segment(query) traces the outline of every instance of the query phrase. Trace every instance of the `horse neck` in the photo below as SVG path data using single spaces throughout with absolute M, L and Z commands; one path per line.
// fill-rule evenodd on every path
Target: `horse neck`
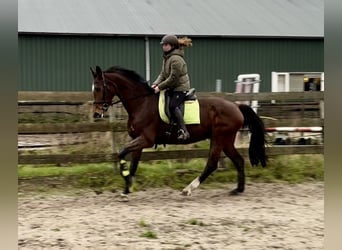
M 133 115 L 136 113 L 141 111 L 144 105 L 149 99 L 153 99 L 157 97 L 147 90 L 143 84 L 137 83 L 123 77 L 121 75 L 115 74 L 115 78 L 114 80 L 116 87 L 117 94 L 123 105 L 129 115 Z

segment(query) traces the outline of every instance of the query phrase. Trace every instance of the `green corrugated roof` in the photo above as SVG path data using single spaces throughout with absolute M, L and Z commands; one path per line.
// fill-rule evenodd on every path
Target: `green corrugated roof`
M 92 34 L 97 35 L 160 35 L 171 33 L 179 35 L 200 36 L 247 36 L 270 37 L 324 37 L 324 0 L 170 0 L 49 0 L 18 0 L 18 33 Z

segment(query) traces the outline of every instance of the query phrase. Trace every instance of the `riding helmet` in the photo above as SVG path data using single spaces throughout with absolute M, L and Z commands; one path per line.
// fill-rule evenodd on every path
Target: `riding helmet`
M 173 46 L 177 46 L 178 44 L 178 40 L 177 36 L 173 35 L 165 35 L 162 39 L 160 43 L 161 44 L 169 44 Z

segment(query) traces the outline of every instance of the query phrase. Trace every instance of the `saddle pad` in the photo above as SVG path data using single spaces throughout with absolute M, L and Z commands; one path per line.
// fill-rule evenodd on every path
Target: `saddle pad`
M 197 99 L 195 100 L 188 100 L 184 102 L 184 120 L 185 124 L 200 124 L 200 116 L 199 103 Z M 171 122 L 170 121 L 165 112 L 164 105 L 165 107 L 165 90 L 161 90 L 163 91 L 160 91 L 158 107 L 159 111 L 159 114 L 161 118 L 164 122 L 169 124 Z

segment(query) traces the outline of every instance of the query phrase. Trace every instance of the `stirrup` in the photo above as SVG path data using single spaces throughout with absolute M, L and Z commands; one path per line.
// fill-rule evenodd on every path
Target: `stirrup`
M 178 135 L 179 134 L 177 138 L 179 140 L 186 140 L 190 138 L 190 133 L 189 135 L 188 131 L 183 131 L 185 130 L 181 129 L 178 131 Z

